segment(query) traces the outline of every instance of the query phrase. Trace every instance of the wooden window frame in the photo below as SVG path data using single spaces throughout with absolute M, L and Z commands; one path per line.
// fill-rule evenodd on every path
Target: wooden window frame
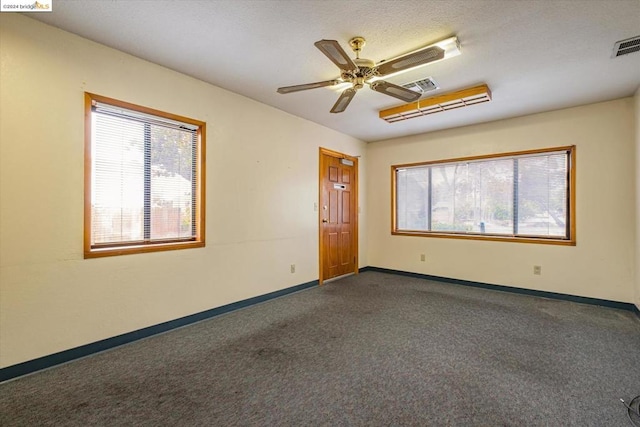
M 423 162 L 395 165 L 391 165 L 391 235 L 428 237 L 461 239 L 545 244 L 576 246 L 576 146 L 567 146 L 494 154 L 474 156 L 459 158 Z M 397 195 L 396 170 L 406 168 L 482 160 L 495 160 L 507 157 L 533 155 L 561 151 L 568 152 L 569 163 L 568 168 L 567 220 L 569 223 L 568 228 L 569 238 L 542 237 L 534 236 L 500 235 L 496 234 L 488 235 L 476 233 L 429 231 L 417 231 L 397 230 Z
M 84 92 L 85 139 L 84 174 L 84 259 L 92 258 L 173 250 L 196 248 L 205 246 L 205 210 L 206 202 L 205 197 L 206 171 L 206 123 L 201 121 L 173 114 L 91 93 Z M 92 131 L 92 106 L 94 101 L 150 115 L 190 124 L 198 127 L 196 134 L 196 153 L 197 159 L 195 171 L 196 180 L 195 227 L 195 237 L 157 242 L 151 241 L 138 241 L 92 246 L 91 242 L 92 230 L 91 214 L 92 210 L 91 202 L 92 196 L 92 143 L 91 139 Z

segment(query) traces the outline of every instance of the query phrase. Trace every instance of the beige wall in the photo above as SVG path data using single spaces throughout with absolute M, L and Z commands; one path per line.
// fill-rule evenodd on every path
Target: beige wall
M 619 100 L 427 134 L 373 143 L 368 148 L 367 202 L 369 251 L 369 265 L 439 276 L 626 302 L 633 302 L 635 266 L 635 212 L 633 98 Z M 569 145 L 577 145 L 577 247 L 400 236 L 391 236 L 390 185 L 390 166 L 395 164 Z M 533 275 L 533 265 L 542 265 L 542 276 Z M 420 262 L 420 254 L 426 254 L 426 262 Z M 499 91 L 493 95 L 499 99 Z
M 632 178 L 640 167 L 640 90 L 636 97 L 509 120 L 368 144 L 172 71 L 91 42 L 15 14 L 1 14 L 0 23 L 0 368 L 233 302 L 314 280 L 318 278 L 317 221 L 317 163 L 319 146 L 361 157 L 360 267 L 368 265 L 441 276 L 629 302 L 634 301 L 640 308 L 640 241 L 632 230 L 640 231 L 640 173 L 637 188 Z M 206 121 L 208 126 L 207 247 L 200 249 L 85 260 L 82 256 L 83 174 L 83 91 L 95 93 Z M 390 164 L 573 144 L 578 145 L 577 247 L 390 236 Z M 532 275 L 533 264 L 542 266 L 542 276 Z M 289 273 L 289 265 L 296 263 L 297 273 Z M 426 262 L 419 262 L 420 253 L 426 254 Z
M 17 14 L 1 14 L 0 19 L 1 66 L 0 81 L 0 233 L 0 368 L 233 302 L 318 279 L 317 214 L 313 207 L 318 198 L 318 148 L 322 146 L 352 155 L 361 155 L 361 177 L 365 172 L 365 143 L 235 94 L 56 29 Z M 87 91 L 206 121 L 208 126 L 207 155 L 207 242 L 206 248 L 85 260 L 82 255 L 83 213 L 83 91 Z M 367 265 L 365 232 L 360 232 L 360 265 Z M 364 205 L 365 180 L 361 178 L 360 205 Z M 290 274 L 290 264 L 296 264 L 296 274 Z
M 636 209 L 635 213 L 636 225 L 636 236 L 635 269 L 635 298 L 634 302 L 640 311 L 640 86 L 636 92 L 634 97 L 635 103 L 635 161 L 636 183 Z

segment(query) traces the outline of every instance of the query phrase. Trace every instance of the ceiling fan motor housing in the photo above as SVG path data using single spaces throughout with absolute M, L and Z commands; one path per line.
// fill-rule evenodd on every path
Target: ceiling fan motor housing
M 343 81 L 348 82 L 353 82 L 355 86 L 359 84 L 358 88 L 362 87 L 362 83 L 375 76 L 375 62 L 371 60 L 367 59 L 357 58 L 352 61 L 357 65 L 358 69 L 354 72 L 355 71 L 350 71 L 342 70 L 341 77 Z

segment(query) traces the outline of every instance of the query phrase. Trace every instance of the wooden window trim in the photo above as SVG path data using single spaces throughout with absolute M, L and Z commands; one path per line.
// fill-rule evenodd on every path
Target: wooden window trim
M 459 158 L 402 164 L 391 166 L 391 234 L 401 236 L 411 236 L 476 240 L 542 244 L 576 246 L 576 146 L 566 146 L 504 153 L 472 156 Z M 491 235 L 454 233 L 427 231 L 397 230 L 396 179 L 396 170 L 404 168 L 469 161 L 496 159 L 507 157 L 531 155 L 559 151 L 567 151 L 569 155 L 568 215 L 569 225 L 569 239 L 563 239 L 532 236 Z
M 183 249 L 187 249 L 205 246 L 206 168 L 206 123 L 201 121 L 122 101 L 91 93 L 85 92 L 84 97 L 85 102 L 84 109 L 85 129 L 84 140 L 85 145 L 84 172 L 84 259 L 92 258 Z M 91 184 L 92 180 L 91 171 L 92 162 L 91 141 L 91 118 L 93 101 L 99 102 L 151 115 L 157 116 L 198 126 L 197 136 L 197 155 L 198 161 L 196 165 L 196 192 L 197 196 L 195 214 L 196 230 L 195 237 L 160 242 L 132 242 L 114 245 L 102 245 L 92 248 L 91 241 L 91 199 L 92 191 Z

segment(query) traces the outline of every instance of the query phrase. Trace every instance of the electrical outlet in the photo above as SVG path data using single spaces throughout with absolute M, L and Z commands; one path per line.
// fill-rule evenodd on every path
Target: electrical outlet
M 427 259 L 426 258 L 425 254 L 421 254 L 420 257 L 420 261 L 423 262 Z
M 290 267 L 290 271 L 291 273 L 295 273 L 296 266 L 294 265 L 296 264 L 291 264 Z
M 533 268 L 533 274 L 536 275 L 541 275 L 541 266 L 535 265 Z

